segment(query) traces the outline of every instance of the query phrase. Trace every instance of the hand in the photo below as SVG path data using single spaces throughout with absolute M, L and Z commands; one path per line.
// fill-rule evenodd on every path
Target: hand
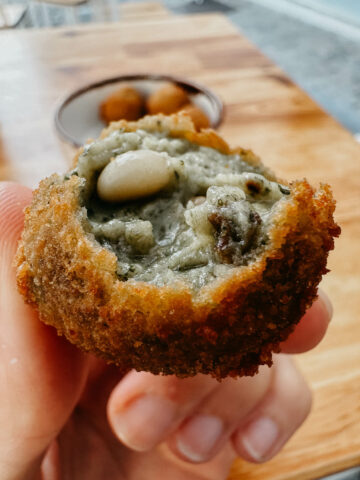
M 151 480 L 165 477 L 174 480 L 222 480 L 226 478 L 231 464 L 236 454 L 251 462 L 262 462 L 274 456 L 302 423 L 310 410 L 311 396 L 306 384 L 289 357 L 283 354 L 275 356 L 274 368 L 261 367 L 259 374 L 251 378 L 227 379 L 220 383 L 205 375 L 184 379 L 132 372 L 121 378 L 116 368 L 81 352 L 38 320 L 36 312 L 26 305 L 16 290 L 12 261 L 23 224 L 23 208 L 31 201 L 31 192 L 27 188 L 9 183 L 0 183 L 0 460 L 0 478 L 4 480 L 59 479 L 116 480 Z M 325 296 L 321 295 L 306 314 L 292 335 L 282 346 L 283 353 L 299 353 L 312 348 L 322 339 L 331 316 L 331 308 Z

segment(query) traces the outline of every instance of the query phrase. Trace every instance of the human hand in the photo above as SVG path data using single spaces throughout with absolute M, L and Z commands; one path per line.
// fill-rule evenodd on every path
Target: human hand
M 90 356 L 86 356 L 38 320 L 36 314 L 17 293 L 12 262 L 23 223 L 23 209 L 31 200 L 31 191 L 16 184 L 0 183 L 0 478 L 4 480 L 61 479 L 151 480 L 165 477 L 174 480 L 224 480 L 236 455 L 253 462 L 265 461 L 276 454 L 306 418 L 310 408 L 311 396 L 306 384 L 287 355 L 276 355 L 273 368 L 262 367 L 257 376 L 225 380 L 220 383 L 205 375 L 184 379 L 132 372 L 121 378 L 118 369 Z M 308 311 L 292 335 L 282 346 L 282 352 L 299 353 L 314 347 L 324 335 L 331 316 L 329 302 L 322 295 Z

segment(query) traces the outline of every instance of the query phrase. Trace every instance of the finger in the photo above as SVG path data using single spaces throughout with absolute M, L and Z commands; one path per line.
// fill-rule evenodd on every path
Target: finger
M 180 426 L 170 440 L 169 444 L 173 452 L 185 460 L 197 463 L 209 461 L 223 448 L 236 428 L 249 414 L 265 395 L 270 385 L 272 373 L 268 367 L 261 367 L 259 373 L 253 377 L 244 377 L 237 379 L 229 378 L 223 381 L 216 390 L 212 392 Z
M 131 448 L 140 451 L 150 450 L 156 445 L 166 439 L 168 435 L 176 429 L 185 417 L 189 415 L 204 398 L 219 387 L 220 383 L 207 375 L 198 375 L 192 378 L 180 379 L 174 376 L 157 376 L 144 372 L 139 373 L 130 372 L 115 388 L 110 397 L 107 410 L 109 423 L 117 437 L 126 445 Z
M 31 190 L 12 183 L 0 183 L 0 373 L 0 463 L 7 472 L 0 472 L 0 478 L 21 478 L 39 462 L 43 452 L 65 422 L 79 395 L 86 376 L 86 370 L 83 358 L 76 349 L 63 339 L 58 337 L 53 329 L 39 322 L 37 315 L 23 300 L 17 292 L 13 262 L 19 236 L 23 226 L 23 209 L 31 199 Z
M 241 457 L 251 462 L 260 463 L 268 460 L 277 454 L 294 433 L 305 420 L 311 408 L 311 394 L 305 381 L 289 357 L 280 354 L 275 361 L 273 382 L 267 394 L 259 405 L 251 414 L 248 420 L 236 430 L 232 438 L 235 450 Z
M 127 450 L 126 454 L 127 472 L 131 472 L 128 478 L 139 480 L 156 480 L 160 479 L 173 480 L 224 480 L 229 477 L 231 466 L 236 457 L 235 451 L 230 443 L 225 446 L 218 455 L 208 462 L 195 465 L 186 461 L 181 460 L 173 454 L 166 443 L 163 443 L 151 451 L 139 454 L 138 452 Z
M 286 341 L 281 344 L 281 351 L 285 353 L 290 353 L 292 354 L 305 352 L 315 347 L 323 338 L 325 334 L 332 316 L 332 306 L 330 301 L 324 292 L 320 290 L 318 298 L 308 310 L 293 332 Z

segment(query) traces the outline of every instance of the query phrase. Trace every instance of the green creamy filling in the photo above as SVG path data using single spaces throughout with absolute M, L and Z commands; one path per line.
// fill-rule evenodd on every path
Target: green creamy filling
M 274 205 L 290 193 L 288 188 L 264 178 L 263 166 L 256 167 L 248 164 L 237 154 L 227 155 L 210 148 L 196 145 L 182 139 L 167 137 L 163 134 L 143 131 L 125 132 L 120 130 L 87 146 L 79 158 L 78 165 L 72 173 L 85 178 L 84 205 L 87 210 L 90 231 L 101 245 L 115 253 L 118 259 L 117 274 L 121 280 L 132 279 L 152 283 L 159 286 L 180 281 L 187 283 L 192 289 L 198 289 L 218 276 L 222 276 L 236 266 L 245 265 L 254 259 L 267 243 L 267 231 Z M 151 197 L 124 203 L 107 203 L 100 200 L 96 193 L 96 183 L 98 176 L 111 159 L 126 152 L 140 149 L 157 151 L 165 155 L 173 171 L 173 178 L 167 187 Z

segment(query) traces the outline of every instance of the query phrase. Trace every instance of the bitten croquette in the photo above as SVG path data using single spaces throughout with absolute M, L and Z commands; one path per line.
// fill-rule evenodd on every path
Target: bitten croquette
M 83 147 L 78 153 L 72 170 L 63 175 L 55 174 L 41 182 L 25 215 L 25 225 L 16 258 L 18 287 L 26 301 L 38 309 L 41 321 L 53 326 L 73 344 L 119 366 L 124 371 L 132 369 L 186 377 L 202 373 L 220 378 L 256 374 L 260 365 L 272 363 L 272 352 L 279 352 L 279 344 L 286 339 L 317 296 L 317 287 L 326 269 L 327 256 L 341 230 L 333 219 L 335 204 L 329 185 L 324 184 L 315 190 L 305 179 L 288 183 L 275 177 L 251 151 L 230 148 L 225 141 L 212 130 L 196 131 L 190 119 L 182 115 L 166 116 L 147 116 L 137 122 L 121 121 L 110 125 L 97 140 Z M 116 178 L 121 178 L 123 167 L 129 175 L 132 161 L 138 164 L 148 151 L 164 176 L 155 193 L 146 183 L 147 170 L 136 169 L 138 182 L 143 182 L 144 195 L 138 198 L 98 197 L 107 189 L 116 191 Z M 100 184 L 102 173 L 106 179 Z

